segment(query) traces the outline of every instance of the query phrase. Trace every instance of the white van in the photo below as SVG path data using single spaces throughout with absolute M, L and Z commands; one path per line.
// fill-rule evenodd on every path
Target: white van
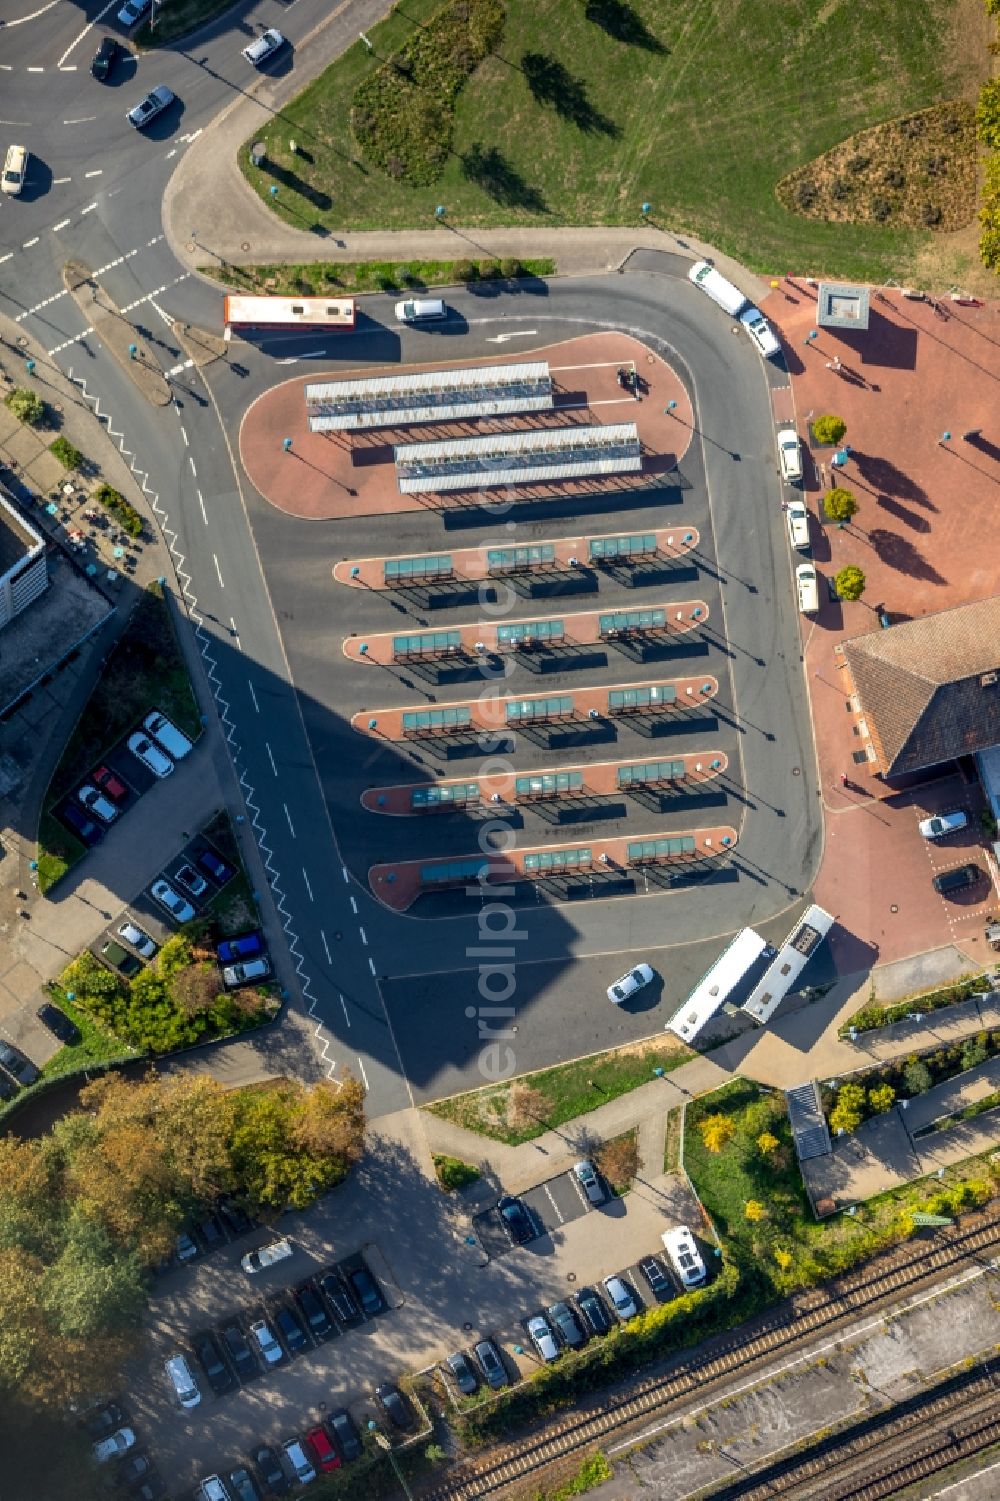
M 191 1409 L 201 1402 L 201 1393 L 185 1355 L 178 1354 L 165 1361 L 165 1369 L 176 1396 L 182 1407 Z
M 736 318 L 747 306 L 750 300 L 706 261 L 698 261 L 691 266 L 688 273 L 689 279 L 709 296 L 732 317 Z
M 241 1259 L 241 1267 L 247 1274 L 254 1274 L 266 1269 L 293 1255 L 294 1247 L 288 1239 L 283 1238 L 264 1245 L 245 1254 Z
M 798 607 L 801 613 L 809 614 L 817 612 L 819 604 L 817 575 L 814 567 L 810 564 L 803 563 L 796 567 L 795 572 L 798 601 Z
M 408 299 L 395 304 L 395 316 L 399 322 L 412 323 L 441 320 L 447 318 L 447 310 L 443 299 L 432 298 L 430 299 Z
M 661 1234 L 661 1239 L 673 1269 L 685 1289 L 696 1287 L 706 1280 L 706 1268 L 692 1233 L 688 1227 L 681 1226 Z

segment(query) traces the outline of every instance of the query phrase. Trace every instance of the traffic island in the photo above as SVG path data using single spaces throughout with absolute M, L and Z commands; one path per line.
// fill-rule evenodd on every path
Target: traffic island
M 172 398 L 169 385 L 150 350 L 141 340 L 138 332 L 95 279 L 84 263 L 72 259 L 62 269 L 63 283 L 87 321 L 89 328 L 122 367 L 147 401 L 156 406 L 168 406 Z

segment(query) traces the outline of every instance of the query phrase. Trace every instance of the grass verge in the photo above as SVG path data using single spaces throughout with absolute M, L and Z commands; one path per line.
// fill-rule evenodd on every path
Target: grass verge
M 638 224 L 644 200 L 652 205 L 649 222 L 700 236 L 758 269 L 876 280 L 901 275 L 934 239 L 932 231 L 872 223 L 830 223 L 791 212 L 775 196 L 778 183 L 856 133 L 950 99 L 973 100 L 991 62 L 980 42 L 982 0 L 871 1 L 831 13 L 825 0 L 802 0 L 793 24 L 766 0 L 725 0 L 707 13 L 699 0 L 568 3 L 564 0 L 510 0 L 500 49 L 480 63 L 456 99 L 451 147 L 431 187 L 396 179 L 367 156 L 350 119 L 356 92 L 423 33 L 441 0 L 407 0 L 370 31 L 373 54 L 359 40 L 263 129 L 268 163 L 255 169 L 244 145 L 239 160 L 251 187 L 271 206 L 270 186 L 280 186 L 274 210 L 288 225 L 339 234 L 348 229 L 398 229 L 433 224 L 436 204 L 446 206 L 446 222 L 464 226 Z M 816 87 L 815 59 L 822 52 L 823 87 Z
M 652 1080 L 656 1067 L 667 1073 L 696 1056 L 680 1043 L 641 1043 L 581 1059 L 435 1103 L 425 1108 L 440 1118 L 513 1146 L 528 1141 Z
M 137 1050 L 121 1040 L 86 1012 L 67 1000 L 65 990 L 57 984 L 49 986 L 52 999 L 76 1024 L 82 1035 L 80 1043 L 62 1047 L 41 1069 L 42 1080 L 47 1080 L 96 1064 L 138 1056 Z
M 928 992 L 916 993 L 889 1005 L 878 1003 L 873 988 L 868 1002 L 844 1022 L 838 1029 L 838 1036 L 842 1039 L 847 1038 L 852 1028 L 860 1032 L 876 1029 L 905 1019 L 912 1013 L 923 1015 L 962 1002 L 978 991 L 982 991 L 987 982 L 982 975 L 964 975 L 951 984 Z
M 151 26 L 148 19 L 139 29 L 135 36 L 136 43 L 142 49 L 152 49 L 166 47 L 179 38 L 195 30 L 233 7 L 233 0 L 156 0 L 155 11 L 155 25 Z
M 198 268 L 204 275 L 252 294 L 283 296 L 311 296 L 336 291 L 340 293 L 419 293 L 435 286 L 451 286 L 460 282 L 508 287 L 519 280 L 547 278 L 555 275 L 556 263 L 552 258 L 536 258 L 513 263 L 508 270 L 502 269 L 504 263 L 493 260 L 470 262 L 460 260 L 420 261 L 315 262 L 292 265 L 271 264 L 246 266 L 215 263 Z M 471 265 L 477 273 L 472 278 L 456 274 Z

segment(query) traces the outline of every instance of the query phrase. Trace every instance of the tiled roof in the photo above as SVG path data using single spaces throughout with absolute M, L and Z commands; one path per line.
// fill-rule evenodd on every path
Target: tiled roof
M 1000 743 L 1000 599 L 999 595 L 845 641 L 844 650 L 865 717 L 872 726 L 884 757 L 886 774 L 895 775 L 924 768 Z

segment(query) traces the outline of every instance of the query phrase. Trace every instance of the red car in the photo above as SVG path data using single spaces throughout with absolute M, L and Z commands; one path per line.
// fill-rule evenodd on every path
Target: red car
M 93 781 L 115 802 L 123 801 L 128 795 L 128 791 L 123 783 L 108 766 L 102 765 L 93 772 Z
M 315 1453 L 319 1469 L 325 1473 L 333 1471 L 341 1467 L 342 1463 L 341 1457 L 332 1444 L 323 1426 L 317 1426 L 308 1430 L 305 1436 Z

